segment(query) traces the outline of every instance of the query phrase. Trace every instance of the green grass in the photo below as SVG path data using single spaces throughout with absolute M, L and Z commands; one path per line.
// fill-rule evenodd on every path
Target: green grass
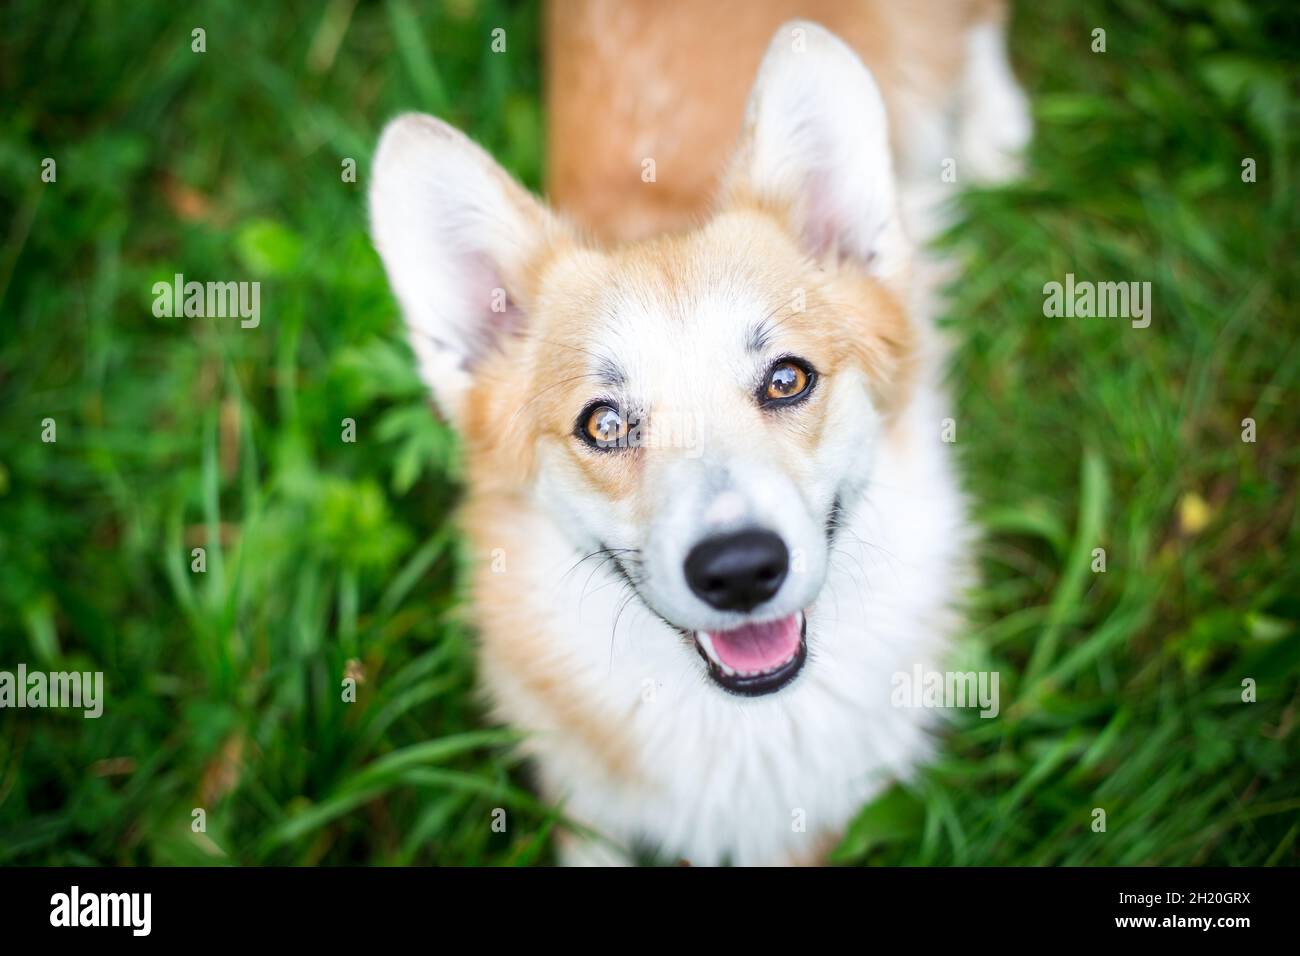
M 529 6 L 463 0 L 432 11 L 410 2 L 307 5 L 19 2 L 0 15 L 0 669 L 104 670 L 109 698 L 99 721 L 60 711 L 0 711 L 0 863 L 545 863 L 561 814 L 533 799 L 503 730 L 487 727 L 473 692 L 473 647 L 457 594 L 465 563 L 447 516 L 458 495 L 456 442 L 428 411 L 365 225 L 364 188 L 379 126 L 399 109 L 426 108 L 462 125 L 534 189 L 541 181 L 538 13 Z M 936 765 L 866 808 L 838 851 L 843 862 L 935 864 L 1296 864 L 1300 831 L 1300 554 L 1295 503 L 1300 436 L 1294 143 L 1297 24 L 1284 2 L 1023 4 L 1012 44 L 1038 123 L 1024 183 L 970 196 L 951 243 L 966 262 L 945 322 L 957 339 L 958 448 L 985 533 L 964 661 L 1002 673 L 1002 716 L 956 720 Z M 179 271 L 191 278 L 261 280 L 263 323 L 153 317 L 152 284 Z M 1122 320 L 1043 318 L 1042 285 L 1065 277 L 1152 282 L 1153 325 L 1137 331 Z M 339 701 L 348 661 L 365 673 L 356 704 Z M 508 29 L 508 55 L 488 55 L 489 30 Z M 190 52 L 193 27 L 206 29 L 207 53 Z M 1096 26 L 1107 29 L 1107 53 L 1088 49 Z M 1241 182 L 1242 158 L 1257 160 L 1257 183 Z M 192 548 L 206 548 L 207 572 L 190 571 Z M 357 443 L 340 441 L 342 419 L 356 419 Z M 190 831 L 195 807 L 207 810 L 207 834 Z M 40 182 L 45 156 L 57 160 L 57 182 Z M 1257 681 L 1258 702 L 1242 703 L 1242 679 Z M 1107 811 L 1107 832 L 1091 832 L 1093 808 Z M 1091 571 L 1093 548 L 1106 548 L 1106 573 Z M 1244 417 L 1257 421 L 1257 442 L 1240 440 Z M 57 422 L 57 443 L 40 441 L 44 418 Z M 509 811 L 505 834 L 490 826 L 495 807 Z M 357 183 L 341 181 L 341 162 L 357 161 Z

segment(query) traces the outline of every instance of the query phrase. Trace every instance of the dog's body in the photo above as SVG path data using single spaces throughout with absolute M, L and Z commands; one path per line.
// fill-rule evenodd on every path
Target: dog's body
M 920 69 L 929 35 L 893 4 L 824 4 L 845 35 L 888 40 L 870 65 L 892 79 L 883 103 L 869 73 L 848 47 L 811 22 L 776 29 L 742 122 L 734 94 L 788 3 L 743 3 L 746 28 L 717 36 L 717 82 L 696 93 L 688 113 L 659 112 L 664 124 L 632 116 L 608 139 L 592 127 L 578 138 L 569 89 L 635 104 L 634 88 L 654 75 L 656 51 L 691 23 L 681 6 L 557 4 L 550 16 L 553 192 L 582 224 L 605 239 L 633 239 L 611 248 L 581 236 L 518 187 L 477 146 L 430 117 L 403 117 L 389 126 L 377 154 L 371 205 L 376 240 L 411 329 L 420 368 L 466 443 L 469 494 L 464 520 L 479 560 L 474 573 L 482 671 L 497 716 L 524 730 L 546 793 L 602 839 L 567 837 L 567 862 L 619 862 L 637 844 L 664 858 L 734 864 L 818 862 L 864 801 L 891 779 L 905 774 L 928 750 L 927 712 L 891 702 L 891 679 L 941 661 L 965 577 L 966 530 L 956 483 L 941 439 L 946 410 L 932 335 L 917 310 L 929 296 L 929 280 L 918 281 L 899 206 L 931 209 L 949 128 L 946 115 L 916 115 L 917 135 L 890 157 L 885 101 L 897 126 L 912 112 L 974 101 L 974 85 L 986 78 L 996 113 L 1010 118 L 982 139 L 953 126 L 957 139 L 978 143 L 971 166 L 1005 172 L 1028 132 L 987 4 L 924 4 L 962 27 L 958 37 L 935 37 L 937 51 L 967 50 L 952 63 Z M 591 54 L 582 37 L 639 46 L 621 79 L 616 58 Z M 739 143 L 728 162 L 710 136 L 703 136 L 715 90 L 717 133 Z M 705 192 L 720 193 L 713 217 L 704 217 Z M 661 147 L 653 183 L 642 177 Z
M 821 24 L 849 44 L 873 72 L 889 115 L 892 150 L 902 192 L 938 184 L 944 159 L 955 158 L 960 179 L 1002 179 L 1030 134 L 1025 102 L 1007 66 L 1004 48 L 1004 0 L 687 0 L 552 0 L 547 7 L 546 55 L 548 138 L 548 196 L 554 205 L 605 240 L 628 240 L 689 228 L 706 216 L 740 131 L 745 102 L 765 48 L 782 23 L 801 17 Z M 655 162 L 655 188 L 641 182 L 645 160 Z

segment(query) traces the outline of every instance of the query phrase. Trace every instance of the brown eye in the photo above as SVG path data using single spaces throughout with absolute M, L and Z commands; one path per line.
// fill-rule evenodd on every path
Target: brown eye
M 769 374 L 764 394 L 768 401 L 779 401 L 791 399 L 805 392 L 810 382 L 809 373 L 800 365 L 791 361 L 783 361 L 775 366 Z
M 626 437 L 628 430 L 627 423 L 619 411 L 611 406 L 602 404 L 590 409 L 582 428 L 584 437 L 593 445 L 603 448 L 612 447 L 618 444 Z

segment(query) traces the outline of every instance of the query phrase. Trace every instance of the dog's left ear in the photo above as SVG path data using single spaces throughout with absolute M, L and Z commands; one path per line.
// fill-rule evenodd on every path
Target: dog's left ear
M 544 206 L 514 181 L 486 152 L 453 127 L 429 115 L 406 114 L 391 121 L 382 134 L 374 162 L 369 198 L 372 236 L 404 314 L 421 373 L 444 414 L 458 427 L 465 423 L 464 399 L 479 361 L 504 338 L 520 330 L 526 319 L 536 262 L 546 244 L 564 231 Z
M 885 282 L 899 279 L 906 268 L 910 250 L 899 217 L 884 104 L 871 72 L 845 43 L 817 23 L 792 20 L 779 28 L 767 50 L 749 100 L 740 141 L 724 182 L 723 203 L 755 203 L 779 213 L 815 259 L 830 255 L 854 261 Z

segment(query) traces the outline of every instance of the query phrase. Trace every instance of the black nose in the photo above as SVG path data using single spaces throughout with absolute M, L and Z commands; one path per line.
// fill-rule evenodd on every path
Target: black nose
M 687 580 L 693 592 L 710 605 L 721 610 L 748 611 L 774 595 L 786 577 L 788 566 L 788 551 L 781 538 L 769 531 L 744 531 L 709 538 L 696 545 L 687 556 L 684 567 Z

